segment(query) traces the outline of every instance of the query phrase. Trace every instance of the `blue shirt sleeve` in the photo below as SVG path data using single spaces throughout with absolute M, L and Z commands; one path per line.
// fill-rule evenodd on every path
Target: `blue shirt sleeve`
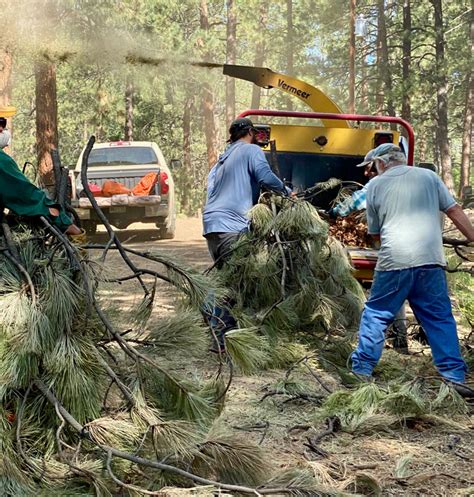
M 444 212 L 455 205 L 456 205 L 456 202 L 452 195 L 450 194 L 448 189 L 441 179 L 436 175 L 436 180 L 437 188 L 439 203 L 439 209 Z
M 367 207 L 366 209 L 368 229 L 368 233 L 371 235 L 376 235 L 380 234 L 380 224 L 377 212 L 374 205 L 373 198 L 373 185 L 369 185 L 367 189 L 366 200 Z
M 264 186 L 270 189 L 287 195 L 288 193 L 286 188 L 283 183 L 272 171 L 268 163 L 262 150 L 256 145 L 251 146 L 250 159 L 250 171 L 260 186 Z

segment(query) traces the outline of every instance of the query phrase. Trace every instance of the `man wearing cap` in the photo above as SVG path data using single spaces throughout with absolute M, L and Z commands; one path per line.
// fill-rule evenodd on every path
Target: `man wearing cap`
M 363 162 L 355 166 L 358 167 L 364 167 L 364 175 L 370 180 L 360 189 L 355 191 L 350 197 L 339 203 L 327 211 L 330 218 L 334 219 L 338 217 L 345 217 L 355 211 L 361 211 L 366 209 L 366 198 L 368 186 L 371 179 L 377 176 L 377 171 L 373 160 L 375 149 L 371 149 L 366 155 Z M 405 306 L 402 305 L 394 318 L 391 336 L 394 338 L 393 345 L 396 350 L 401 353 L 408 353 L 406 318 Z
M 257 203 L 261 187 L 283 194 L 288 195 L 289 191 L 282 182 L 272 171 L 261 148 L 256 143 L 256 131 L 251 120 L 246 118 L 240 118 L 233 121 L 229 129 L 230 137 L 228 141 L 229 145 L 211 170 L 208 177 L 207 200 L 203 213 L 203 234 L 207 241 L 209 252 L 219 269 L 230 255 L 230 247 L 242 233 L 248 230 L 249 226 L 248 211 Z M 236 323 L 232 316 L 226 310 L 219 315 L 220 328 L 218 334 L 222 336 L 226 331 L 236 327 Z
M 12 158 L 2 150 L 9 144 L 10 138 L 9 131 L 4 129 L 0 134 L 0 215 L 5 207 L 20 216 L 32 217 L 45 216 L 54 225 L 62 231 L 72 236 L 83 236 L 83 231 L 75 225 L 72 222 L 68 215 L 52 200 L 47 197 L 45 193 L 28 180 L 28 178 L 21 172 L 13 158 Z
M 405 157 L 400 148 L 392 144 L 382 144 L 374 150 L 372 157 L 378 173 L 377 177 L 370 181 L 367 192 L 367 217 L 369 234 L 380 239 L 381 245 L 373 284 L 361 318 L 358 347 L 352 355 L 352 370 L 360 379 L 367 380 L 381 357 L 384 343 L 384 332 L 406 299 L 409 303 L 416 317 L 425 330 L 431 347 L 434 363 L 442 377 L 449 382 L 463 395 L 471 395 L 472 390 L 464 385 L 466 366 L 460 352 L 455 320 L 452 313 L 444 269 L 446 263 L 443 251 L 439 212 L 445 212 L 459 230 L 465 235 L 469 242 L 474 241 L 474 228 L 465 214 L 436 174 L 426 169 L 406 166 Z

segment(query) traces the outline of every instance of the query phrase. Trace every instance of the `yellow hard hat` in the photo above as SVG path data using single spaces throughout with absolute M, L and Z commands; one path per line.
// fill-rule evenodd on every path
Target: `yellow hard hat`
M 0 106 L 0 117 L 3 117 L 8 118 L 14 116 L 16 113 L 16 107 L 12 106 Z

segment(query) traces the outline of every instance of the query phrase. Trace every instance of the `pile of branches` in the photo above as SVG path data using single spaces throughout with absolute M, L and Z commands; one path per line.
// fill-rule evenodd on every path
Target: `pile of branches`
M 86 193 L 108 231 L 109 239 L 106 244 L 77 247 L 43 217 L 40 227 L 2 221 L 0 241 L 0 493 L 7 496 L 48 495 L 159 495 L 165 485 L 188 486 L 192 483 L 211 485 L 224 490 L 255 494 L 276 493 L 268 485 L 269 466 L 260 448 L 219 430 L 216 420 L 222 408 L 229 383 L 224 377 L 225 365 L 219 362 L 215 375 L 199 380 L 187 372 L 180 376 L 166 364 L 165 358 L 206 354 L 209 338 L 199 311 L 208 297 L 208 290 L 216 287 L 211 278 L 183 268 L 161 254 L 133 250 L 120 243 L 87 187 L 87 159 L 94 142 L 91 138 L 85 153 L 82 174 Z M 99 299 L 99 289 L 102 282 L 119 283 L 136 280 L 144 295 L 130 327 L 124 331 L 116 326 L 108 302 Z M 156 294 L 156 282 L 159 278 L 173 285 L 183 294 L 179 315 L 161 318 L 157 325 L 146 328 Z M 130 273 L 110 276 L 104 268 L 107 255 L 112 249 L 120 254 Z M 91 251 L 100 250 L 100 256 L 92 258 Z M 136 259 L 148 261 L 145 268 Z M 149 270 L 151 261 L 158 266 Z
M 321 347 L 336 336 L 347 338 L 357 328 L 364 297 L 360 286 L 351 274 L 351 266 L 344 248 L 340 242 L 329 234 L 328 225 L 319 215 L 315 207 L 304 200 L 282 197 L 265 192 L 258 203 L 250 212 L 251 230 L 236 241 L 230 259 L 219 272 L 224 286 L 228 287 L 234 302 L 232 313 L 244 330 L 227 334 L 227 342 L 232 348 L 232 342 L 238 335 L 247 340 L 260 336 L 260 351 L 268 351 L 271 365 L 282 365 L 296 358 L 292 353 L 295 349 L 294 344 L 298 340 Z M 258 359 L 261 366 L 265 359 L 260 355 Z

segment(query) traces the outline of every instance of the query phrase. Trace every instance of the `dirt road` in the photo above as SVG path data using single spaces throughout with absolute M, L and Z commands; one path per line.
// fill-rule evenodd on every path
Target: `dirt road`
M 136 223 L 130 226 L 129 229 L 116 231 L 120 239 L 126 246 L 138 251 L 147 251 L 158 252 L 182 265 L 203 270 L 213 262 L 208 253 L 205 240 L 202 235 L 202 222 L 200 218 L 178 218 L 176 235 L 173 240 L 159 240 L 157 230 L 152 228 L 149 224 Z M 136 280 L 124 282 L 120 285 L 115 284 L 103 286 L 102 294 L 107 296 L 120 311 L 126 313 L 139 303 L 142 296 Z M 170 285 L 158 280 L 157 285 L 157 294 L 153 314 L 159 316 L 163 312 L 168 312 L 172 310 L 179 295 L 177 291 Z M 109 278 L 123 277 L 132 273 L 115 250 L 108 254 L 106 267 Z M 130 256 L 137 267 L 162 271 L 163 267 L 146 259 Z M 97 235 L 93 236 L 90 241 L 97 244 L 105 244 L 108 238 L 104 228 L 100 227 Z M 144 277 L 149 284 L 153 282 L 153 277 Z
M 206 266 L 212 262 L 208 254 L 205 240 L 202 235 L 202 222 L 201 218 L 194 217 L 192 218 L 177 218 L 176 235 L 173 240 L 159 240 L 157 231 L 151 224 L 134 223 L 126 230 L 118 230 L 117 233 L 120 239 L 138 250 L 156 250 L 165 251 L 170 254 L 178 256 L 188 264 L 186 265 Z M 93 237 L 95 242 L 101 243 L 107 240 L 105 228 L 99 227 L 98 234 Z

